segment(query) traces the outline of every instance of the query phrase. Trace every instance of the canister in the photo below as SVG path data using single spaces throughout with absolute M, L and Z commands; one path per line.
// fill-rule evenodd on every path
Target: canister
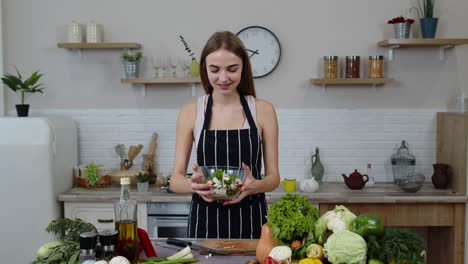
M 67 42 L 72 43 L 81 43 L 83 40 L 83 30 L 81 25 L 75 21 L 73 21 L 67 25 Z
M 383 78 L 384 76 L 383 71 L 384 57 L 380 55 L 375 55 L 377 56 L 369 56 L 369 63 L 368 61 L 369 69 L 369 78 Z
M 324 74 L 324 78 L 329 79 L 338 78 L 338 56 L 324 56 L 323 66 Z
M 348 78 L 360 78 L 360 56 L 346 56 L 346 66 L 345 77 Z
M 93 21 L 91 21 L 87 23 L 86 34 L 86 42 L 91 43 L 97 43 L 102 42 L 102 34 L 101 25 L 97 24 Z

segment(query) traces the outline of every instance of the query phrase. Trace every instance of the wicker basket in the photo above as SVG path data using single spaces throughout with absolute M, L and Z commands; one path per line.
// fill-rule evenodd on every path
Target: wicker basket
M 89 189 L 107 187 L 111 185 L 111 177 L 108 175 L 104 175 L 106 176 L 101 176 L 98 181 L 95 185 L 89 185 L 87 179 L 86 179 L 82 177 L 75 177 L 75 184 L 77 187 L 81 187 Z

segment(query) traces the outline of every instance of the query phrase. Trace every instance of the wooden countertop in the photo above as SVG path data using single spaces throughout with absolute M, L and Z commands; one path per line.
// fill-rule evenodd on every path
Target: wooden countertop
M 351 190 L 343 183 L 324 183 L 317 192 L 311 193 L 295 192 L 297 193 L 309 196 L 311 203 L 466 203 L 468 200 L 468 196 L 454 193 L 449 190 L 441 190 L 435 189 L 431 183 L 426 183 L 420 191 L 415 193 L 408 193 L 401 190 L 394 183 L 378 183 L 371 186 L 367 186 L 360 190 Z M 117 200 L 120 194 L 120 187 L 116 186 L 92 189 L 77 188 L 73 188 L 67 192 L 59 195 L 59 201 L 72 202 L 109 202 Z M 164 190 L 156 187 L 150 187 L 149 192 L 137 192 L 136 189 L 131 189 L 131 197 L 139 202 L 191 202 L 191 195 L 187 194 L 178 194 L 168 193 Z M 276 190 L 266 194 L 266 198 L 269 203 L 277 201 L 285 193 L 280 187 Z

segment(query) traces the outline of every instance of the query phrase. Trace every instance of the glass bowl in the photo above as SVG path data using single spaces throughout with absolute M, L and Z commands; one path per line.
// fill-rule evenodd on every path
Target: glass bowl
M 415 192 L 419 191 L 422 187 L 425 181 L 425 176 L 421 174 L 411 174 L 409 175 L 404 177 L 399 180 L 398 185 L 403 191 L 408 192 Z
M 227 200 L 233 200 L 237 195 L 240 191 L 245 179 L 245 170 L 241 168 L 236 167 L 216 166 L 200 166 L 199 169 L 204 175 L 203 183 L 208 183 L 212 184 L 212 189 L 216 193 L 208 197 L 212 199 Z

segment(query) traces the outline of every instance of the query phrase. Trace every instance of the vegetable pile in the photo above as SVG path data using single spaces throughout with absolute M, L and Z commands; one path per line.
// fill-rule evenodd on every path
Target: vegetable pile
M 321 264 L 325 263 L 338 264 L 382 264 L 386 263 L 397 264 L 425 264 L 425 248 L 423 239 L 416 233 L 404 228 L 384 227 L 382 221 L 378 217 L 368 214 L 356 215 L 344 206 L 340 205 L 320 216 L 318 209 L 308 202 L 308 197 L 295 194 L 286 194 L 277 202 L 272 204 L 267 214 L 268 221 L 263 227 L 256 254 L 258 261 L 262 264 L 287 264 L 291 263 L 308 264 Z

